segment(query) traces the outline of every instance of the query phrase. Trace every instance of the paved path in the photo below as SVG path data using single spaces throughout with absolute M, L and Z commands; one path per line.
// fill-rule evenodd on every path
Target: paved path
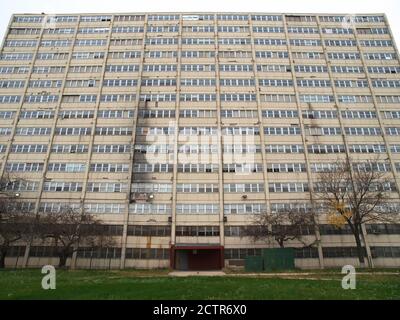
M 182 277 L 193 276 L 225 276 L 226 274 L 225 272 L 221 271 L 174 271 L 167 274 L 170 276 Z
M 169 273 L 168 272 L 168 276 L 177 277 L 200 276 L 211 276 L 246 277 L 276 277 L 295 278 L 299 278 L 303 276 L 322 276 L 337 275 L 341 275 L 341 272 L 333 273 L 318 273 L 308 272 L 278 273 L 230 273 L 226 274 L 225 272 L 221 271 L 173 271 Z M 376 272 L 372 273 L 368 272 L 357 272 L 357 275 L 400 275 L 400 273 L 396 272 Z

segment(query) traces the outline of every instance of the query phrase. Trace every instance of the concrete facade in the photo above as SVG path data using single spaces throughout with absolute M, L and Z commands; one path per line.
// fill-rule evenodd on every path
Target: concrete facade
M 398 53 L 385 14 L 347 16 L 342 14 L 192 13 L 119 13 L 115 14 L 16 14 L 12 16 L 1 50 L 0 65 L 0 116 L 1 174 L 19 174 L 27 183 L 14 186 L 25 206 L 38 213 L 54 210 L 65 204 L 84 205 L 87 211 L 97 213 L 117 239 L 118 247 L 94 253 L 83 248 L 71 257 L 69 264 L 84 268 L 152 268 L 169 267 L 173 250 L 201 250 L 208 247 L 221 247 L 225 266 L 241 266 L 246 255 L 259 253 L 266 243 L 254 243 L 240 236 L 240 227 L 251 223 L 252 215 L 263 210 L 277 210 L 285 205 L 306 203 L 312 198 L 317 172 L 346 154 L 356 161 L 379 158 L 385 171 L 392 177 L 391 193 L 394 205 L 399 207 L 400 174 L 400 70 Z M 296 265 L 303 268 L 331 267 L 357 263 L 354 238 L 345 230 L 335 230 L 328 225 L 325 212 L 320 212 L 320 229 L 305 231 L 307 241 L 319 240 L 317 248 L 297 250 Z M 400 266 L 400 225 L 370 225 L 364 229 L 368 256 L 373 265 L 381 267 Z M 6 261 L 9 266 L 34 266 L 57 262 L 51 247 L 15 247 Z

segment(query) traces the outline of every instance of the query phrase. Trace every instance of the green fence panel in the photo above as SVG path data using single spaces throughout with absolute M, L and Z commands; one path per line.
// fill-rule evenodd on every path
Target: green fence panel
M 245 271 L 250 272 L 262 272 L 263 270 L 263 257 L 261 256 L 247 256 L 245 259 Z
M 263 249 L 262 254 L 264 265 L 264 269 L 268 271 L 275 270 L 289 270 L 295 268 L 294 257 L 294 248 L 271 248 L 269 249 Z

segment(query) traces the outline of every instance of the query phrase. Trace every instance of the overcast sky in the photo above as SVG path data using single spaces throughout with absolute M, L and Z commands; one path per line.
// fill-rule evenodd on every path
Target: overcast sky
M 323 13 L 386 13 L 396 40 L 397 45 L 400 43 L 400 0 L 1 0 L 0 7 L 0 35 L 3 39 L 11 14 L 16 13 L 97 13 L 120 12 L 169 12 L 167 11 L 180 12 L 188 11 L 197 12 L 203 11 L 234 12 L 258 12 Z

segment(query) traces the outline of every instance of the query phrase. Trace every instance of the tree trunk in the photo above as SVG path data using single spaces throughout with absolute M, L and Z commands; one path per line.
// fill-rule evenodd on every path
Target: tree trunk
M 0 250 L 0 269 L 4 269 L 5 267 L 5 259 L 7 255 L 8 249 L 7 244 L 3 245 Z
M 364 249 L 361 242 L 360 235 L 360 226 L 356 225 L 354 227 L 354 235 L 356 243 L 358 257 L 361 269 L 365 267 L 365 260 Z
M 59 255 L 59 263 L 58 267 L 60 268 L 64 268 L 66 267 L 66 263 L 68 256 L 69 255 L 67 255 L 63 253 Z
M 5 267 L 5 261 L 6 253 L 2 251 L 0 251 L 0 269 L 4 269 Z

